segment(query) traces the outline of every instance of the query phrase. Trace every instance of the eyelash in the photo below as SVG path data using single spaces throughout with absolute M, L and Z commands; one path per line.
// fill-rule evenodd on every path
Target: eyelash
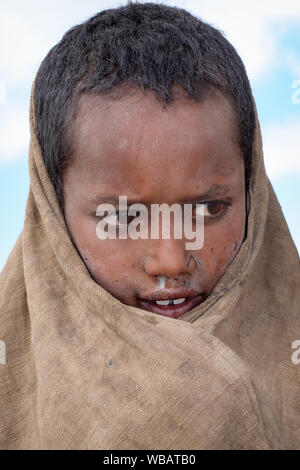
M 204 216 L 208 219 L 218 219 L 226 214 L 228 210 L 231 205 L 231 203 L 227 201 L 215 200 L 217 201 L 212 201 L 204 202 L 203 204 L 207 205 L 208 204 L 212 204 L 216 205 L 220 204 L 224 205 L 224 208 L 220 214 L 214 215 L 212 215 Z
M 228 211 L 228 210 L 231 205 L 231 203 L 227 201 L 215 200 L 217 201 L 209 201 L 201 203 L 201 205 L 215 204 L 214 205 L 222 204 L 224 205 L 224 209 L 223 210 L 220 214 L 214 215 L 204 215 L 204 218 L 208 220 L 214 220 L 219 219 L 224 216 Z M 115 213 L 102 216 L 96 216 L 97 221 L 102 221 L 106 218 L 109 218 L 110 215 L 117 215 L 118 218 L 119 212 L 120 211 L 116 211 Z M 128 216 L 133 220 L 135 216 Z M 127 222 L 128 224 L 131 222 Z M 193 218 L 194 220 L 194 215 Z

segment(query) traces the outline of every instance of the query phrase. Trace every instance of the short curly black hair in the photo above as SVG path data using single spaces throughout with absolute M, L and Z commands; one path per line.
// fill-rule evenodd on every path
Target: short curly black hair
M 56 192 L 59 204 L 62 210 L 64 206 L 62 180 L 63 170 L 70 160 L 71 146 L 70 128 L 80 96 L 84 94 L 112 94 L 118 85 L 152 91 L 165 105 L 173 99 L 172 90 L 173 85 L 180 85 L 187 93 L 187 97 L 196 100 L 207 90 L 213 88 L 217 89 L 233 103 L 239 130 L 239 143 L 245 158 L 245 183 L 248 190 L 252 167 L 251 163 L 255 121 L 255 116 L 251 90 L 245 69 L 241 59 L 234 48 L 218 30 L 183 9 L 162 4 L 129 2 L 126 6 L 102 11 L 81 24 L 73 27 L 65 33 L 60 42 L 51 49 L 43 61 L 38 71 L 35 84 L 34 97 L 38 136 L 47 170 Z

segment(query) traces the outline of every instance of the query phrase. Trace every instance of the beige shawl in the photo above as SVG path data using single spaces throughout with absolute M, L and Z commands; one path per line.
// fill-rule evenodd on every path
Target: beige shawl
M 31 138 L 29 156 L 30 185 L 24 227 L 0 276 L 0 339 L 6 344 L 6 364 L 0 364 L 0 449 L 300 449 L 300 366 L 292 362 L 292 343 L 300 337 L 300 281 L 299 258 L 278 202 L 264 169 L 261 139 L 258 122 L 254 148 L 254 180 L 251 188 L 247 238 L 223 277 L 207 299 L 179 320 L 167 318 L 122 304 L 94 281 L 69 238 L 67 228 L 46 170 L 37 138 L 32 93 L 30 115 Z

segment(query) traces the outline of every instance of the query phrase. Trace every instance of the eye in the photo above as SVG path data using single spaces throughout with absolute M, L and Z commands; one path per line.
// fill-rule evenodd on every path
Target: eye
M 211 201 L 201 204 L 201 206 L 204 206 L 204 217 L 209 218 L 214 218 L 225 214 L 230 204 L 228 202 L 216 200 L 217 201 Z M 196 209 L 196 215 L 197 213 L 197 207 Z
M 136 217 L 134 216 L 129 216 L 127 211 L 117 211 L 114 213 L 108 214 L 105 216 L 98 216 L 98 219 L 105 223 L 109 225 L 118 227 L 122 226 L 126 226 Z M 125 223 L 120 223 L 119 218 L 121 214 L 124 219 L 125 219 Z

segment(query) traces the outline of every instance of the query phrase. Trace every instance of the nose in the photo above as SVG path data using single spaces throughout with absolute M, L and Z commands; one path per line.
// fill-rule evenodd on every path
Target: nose
M 186 250 L 184 240 L 176 239 L 162 239 L 156 240 L 153 246 L 151 255 L 146 256 L 144 263 L 144 269 L 148 276 L 164 276 L 167 278 L 175 278 L 187 273 L 190 273 L 194 268 L 194 263 L 190 263 L 189 260 L 190 256 Z

